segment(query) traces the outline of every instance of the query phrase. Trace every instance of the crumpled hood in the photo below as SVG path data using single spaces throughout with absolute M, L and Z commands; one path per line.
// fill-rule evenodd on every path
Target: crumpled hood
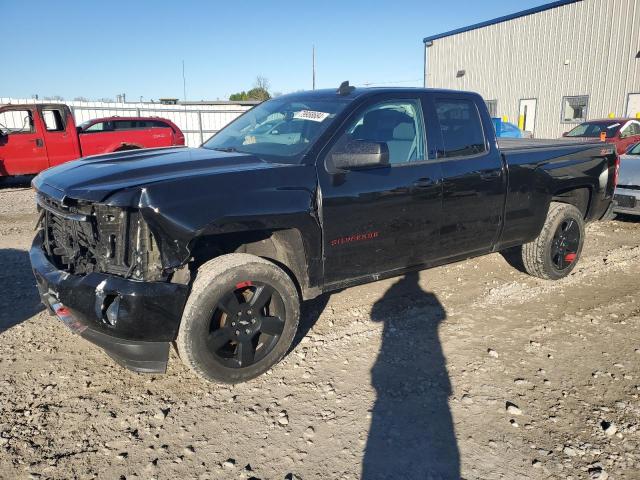
M 619 186 L 630 185 L 640 186 L 640 155 L 623 155 L 621 158 L 620 170 L 618 184 Z
M 64 197 L 90 201 L 102 201 L 112 194 L 120 190 L 133 187 L 142 187 L 158 182 L 190 176 L 207 175 L 230 172 L 271 168 L 281 165 L 265 162 L 249 154 L 220 152 L 201 148 L 174 147 L 120 152 L 84 158 L 63 164 L 43 171 L 33 181 L 34 188 L 60 200 Z

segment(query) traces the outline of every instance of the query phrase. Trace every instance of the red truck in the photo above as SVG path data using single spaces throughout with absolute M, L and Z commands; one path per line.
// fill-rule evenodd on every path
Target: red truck
M 175 124 L 166 119 L 155 117 L 112 117 L 90 120 L 77 127 L 70 109 L 66 104 L 18 104 L 0 106 L 0 178 L 15 175 L 35 174 L 49 167 L 82 157 L 117 151 L 157 147 L 178 146 L 186 144 L 184 134 Z

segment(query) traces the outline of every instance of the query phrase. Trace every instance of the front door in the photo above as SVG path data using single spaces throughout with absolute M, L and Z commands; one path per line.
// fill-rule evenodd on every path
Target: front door
M 9 175 L 19 175 L 36 173 L 48 167 L 47 151 L 45 145 L 41 126 L 39 122 L 34 121 L 33 107 L 19 107 L 13 106 L 0 109 L 0 129 L 2 133 L 0 137 L 0 176 Z
M 518 126 L 521 130 L 529 132 L 534 135 L 535 127 L 537 99 L 524 99 L 520 100 L 519 113 Z
M 44 138 L 46 143 L 50 166 L 57 165 L 73 159 L 79 158 L 80 155 L 77 138 L 77 132 L 71 128 L 66 128 L 69 124 L 73 125 L 67 115 L 72 115 L 62 106 L 45 106 L 40 108 L 44 126 Z
M 421 264 L 434 256 L 438 250 L 441 207 L 441 166 L 428 157 L 422 101 L 419 96 L 397 95 L 371 98 L 358 109 L 346 123 L 328 151 L 319 159 L 317 166 L 322 200 L 321 209 L 322 215 L 325 283 L 329 285 Z M 336 170 L 332 165 L 332 151 L 349 140 L 383 143 L 388 147 L 390 165 L 369 169 Z

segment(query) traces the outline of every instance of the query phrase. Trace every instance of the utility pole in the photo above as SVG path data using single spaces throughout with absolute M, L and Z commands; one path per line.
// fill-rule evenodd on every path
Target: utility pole
M 183 86 L 183 99 L 185 103 L 186 101 L 186 84 L 185 67 L 185 63 L 183 59 L 182 61 L 182 66 Z
M 312 90 L 315 90 L 316 86 L 316 74 L 315 55 L 315 47 L 313 44 L 312 49 Z

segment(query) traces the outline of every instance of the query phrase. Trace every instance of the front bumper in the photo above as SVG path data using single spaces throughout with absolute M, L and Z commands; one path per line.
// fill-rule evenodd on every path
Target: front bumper
M 188 286 L 180 284 L 128 280 L 117 276 L 95 273 L 84 276 L 76 276 L 57 269 L 48 259 L 43 249 L 43 235 L 40 231 L 34 239 L 30 252 L 30 260 L 42 301 L 51 313 L 55 313 L 70 328 L 84 338 L 99 346 L 122 366 L 138 372 L 161 373 L 166 370 L 171 342 L 176 338 L 182 313 L 188 294 Z
M 615 192 L 614 199 L 614 204 L 613 211 L 617 213 L 636 215 L 640 215 L 640 190 L 617 187 Z

